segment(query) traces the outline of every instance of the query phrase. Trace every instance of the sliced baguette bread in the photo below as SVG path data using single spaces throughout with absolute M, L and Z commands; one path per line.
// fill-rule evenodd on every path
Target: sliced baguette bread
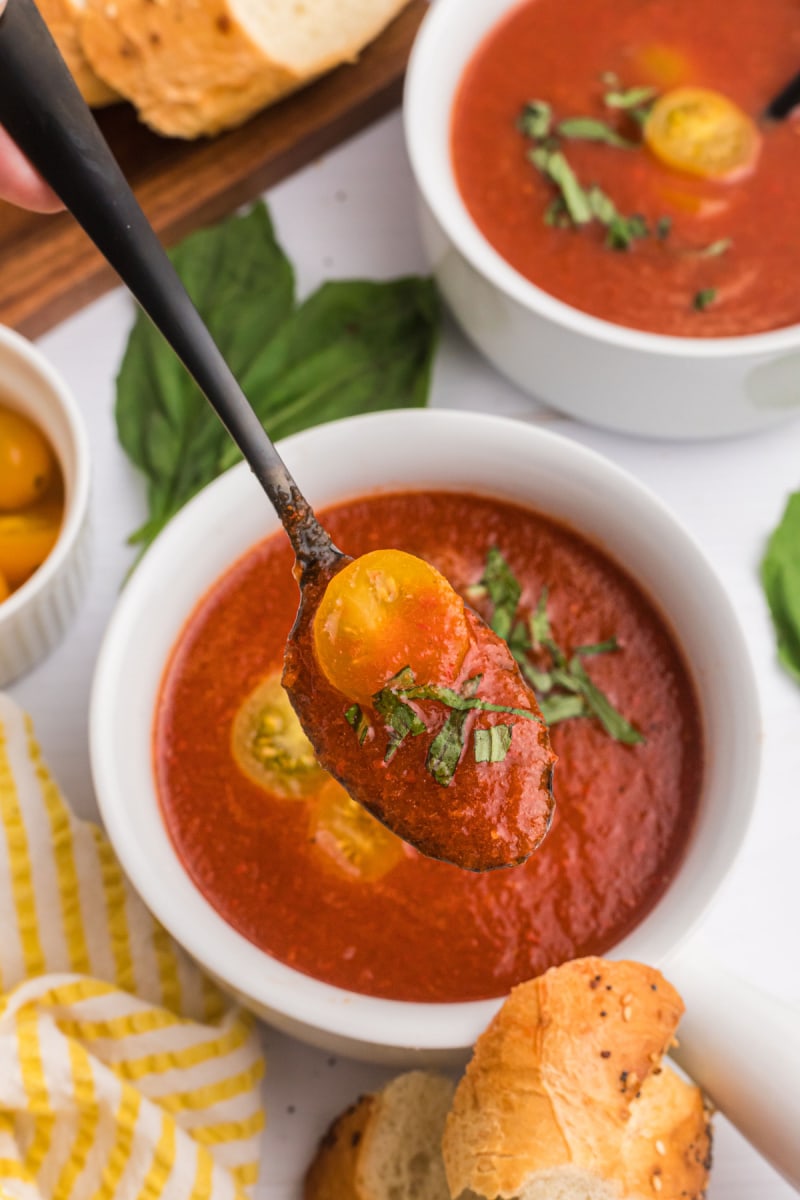
M 82 0 L 36 0 L 37 5 L 87 104 L 95 108 L 105 106 L 119 99 L 119 95 L 98 77 L 91 68 L 80 43 L 78 29 L 83 7 Z
M 261 108 L 343 62 L 351 60 L 402 10 L 407 0 L 87 0 L 80 27 L 81 46 L 96 75 L 136 106 L 142 120 L 160 134 L 188 138 L 215 133 L 241 123 Z
M 304 1200 L 449 1200 L 441 1149 L 445 1119 L 453 1097 L 454 1086 L 450 1080 L 432 1072 L 413 1071 L 395 1078 L 380 1093 L 363 1097 L 334 1123 L 322 1140 L 306 1176 Z
M 657 970 L 637 964 L 590 958 L 570 962 L 516 988 L 478 1042 L 448 1117 L 442 1146 L 451 1197 L 521 1198 L 531 1200 L 694 1200 L 705 1193 L 710 1153 L 710 1131 L 701 1093 L 660 1063 L 684 1009 L 679 995 Z

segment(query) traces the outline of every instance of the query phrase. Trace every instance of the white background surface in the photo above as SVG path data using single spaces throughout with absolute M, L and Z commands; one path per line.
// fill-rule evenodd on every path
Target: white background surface
M 540 406 L 506 382 L 468 346 L 455 329 L 447 325 L 438 355 L 431 403 L 436 406 L 491 411 L 547 426 L 595 449 L 633 473 L 663 499 L 694 535 L 725 584 L 747 635 L 759 682 L 764 721 L 763 769 L 756 817 L 744 850 L 700 936 L 722 963 L 770 992 L 800 1003 L 800 689 L 776 666 L 772 633 L 756 573 L 765 540 L 780 516 L 788 492 L 800 488 L 800 421 L 749 439 L 686 444 L 629 439 L 575 423 Z M 132 555 L 124 539 L 145 517 L 143 485 L 117 445 L 113 421 L 114 380 L 134 313 L 129 298 L 118 289 L 41 339 L 40 347 L 71 386 L 86 416 L 93 450 L 93 568 L 86 603 L 62 645 L 38 670 L 9 688 L 12 696 L 32 713 L 48 761 L 72 805 L 82 816 L 97 816 L 88 763 L 87 709 L 92 673 L 102 635 Z M 268 198 L 280 240 L 295 265 L 301 297 L 327 277 L 387 277 L 426 269 L 415 225 L 413 187 L 403 147 L 399 117 L 393 116 L 270 192 Z M 265 1029 L 268 1072 L 265 1088 L 269 1127 L 265 1139 L 259 1200 L 299 1200 L 304 1166 L 329 1120 L 363 1091 L 379 1084 L 390 1072 L 329 1057 Z M 716 1159 L 709 1200 L 786 1200 L 795 1194 L 720 1117 L 716 1122 Z

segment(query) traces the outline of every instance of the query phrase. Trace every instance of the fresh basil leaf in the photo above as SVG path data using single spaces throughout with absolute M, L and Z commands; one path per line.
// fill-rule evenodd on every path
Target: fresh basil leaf
M 514 618 L 521 594 L 521 587 L 500 551 L 495 547 L 490 547 L 487 553 L 484 571 L 479 583 L 484 589 L 493 607 L 492 615 L 489 624 L 493 631 L 499 636 L 505 639 L 510 635 Z
M 345 711 L 345 719 L 355 731 L 360 745 L 363 744 L 370 731 L 370 726 L 362 710 L 358 704 L 354 704 Z
M 545 139 L 549 136 L 552 124 L 552 107 L 546 102 L 538 99 L 527 102 L 518 120 L 518 125 L 522 133 L 533 140 L 538 141 Z
M 513 725 L 497 725 L 484 729 L 474 730 L 473 738 L 475 763 L 496 763 L 504 761 L 510 747 L 512 739 Z
M 426 404 L 439 323 L 439 304 L 431 280 L 411 277 L 383 283 L 354 281 L 325 284 L 295 312 L 293 270 L 275 239 L 267 208 L 260 203 L 245 217 L 233 217 L 184 241 L 172 254 L 176 269 L 230 366 L 273 440 L 319 423 L 357 413 Z M 160 335 L 141 314 L 134 325 L 118 377 L 116 415 L 119 439 L 129 457 L 147 476 L 149 518 L 131 539 L 145 548 L 182 505 L 241 456 L 209 405 Z
M 604 225 L 610 225 L 618 216 L 616 207 L 611 199 L 597 186 L 593 185 L 589 190 L 588 197 L 593 216 Z
M 409 705 L 400 700 L 394 692 L 387 688 L 373 696 L 373 704 L 376 710 L 383 719 L 390 732 L 389 740 L 384 758 L 385 763 L 389 763 L 407 736 L 418 736 L 427 731 L 427 726 Z
M 555 693 L 538 697 L 538 702 L 547 726 L 550 727 L 565 720 L 579 718 L 584 718 L 590 715 L 584 698 L 581 695 Z
M 190 376 L 147 317 L 139 311 L 117 377 L 116 420 L 119 440 L 132 462 L 147 476 L 149 520 L 130 540 L 145 547 L 187 500 L 219 473 L 229 439 L 226 432 Z M 267 209 L 260 203 L 245 217 L 233 217 L 214 228 L 193 234 L 171 252 L 171 258 L 191 297 L 234 373 L 242 376 L 289 313 L 294 305 L 294 280 L 292 266 L 276 241 Z
M 572 169 L 561 151 L 540 147 L 529 152 L 529 157 L 536 167 L 554 183 L 559 189 L 569 216 L 574 225 L 585 224 L 592 220 L 593 215 L 587 195 L 579 183 Z
M 648 227 L 644 218 L 638 214 L 630 217 L 623 217 L 618 215 L 609 223 L 606 241 L 606 245 L 615 250 L 628 250 L 633 241 L 648 236 Z
M 604 104 L 610 108 L 622 110 L 640 109 L 644 105 L 652 103 L 658 95 L 658 88 L 643 86 L 639 86 L 620 91 L 615 89 L 607 92 L 603 98 Z
M 605 122 L 594 118 L 586 117 L 576 117 L 563 120 L 558 124 L 557 129 L 558 134 L 568 139 L 592 141 L 606 144 L 614 147 L 628 149 L 634 148 L 639 144 L 622 136 L 614 129 Z
M 452 689 L 436 685 L 419 685 L 409 689 L 403 689 L 401 694 L 411 700 L 430 700 L 437 701 L 456 711 L 466 711 L 475 710 L 488 712 L 512 714 L 530 720 L 539 720 L 538 715 L 531 710 L 510 706 L 494 704 L 477 696 L 460 694 Z M 473 677 L 480 682 L 480 676 Z
M 439 301 L 431 279 L 408 277 L 388 282 L 344 281 L 326 283 L 293 314 L 261 352 L 241 381 L 254 409 L 274 441 L 305 428 L 350 415 L 404 407 L 422 407 L 426 404 L 440 317 Z M 240 456 L 233 449 L 227 465 Z
M 790 495 L 779 523 L 769 539 L 761 566 L 761 581 L 769 607 L 777 642 L 778 659 L 787 672 L 800 682 L 800 491 Z
M 616 637 L 612 637 L 602 642 L 583 645 L 576 647 L 573 653 L 582 657 L 618 651 L 620 647 Z
M 706 288 L 699 291 L 694 295 L 692 303 L 693 308 L 697 311 L 705 311 L 717 298 L 717 288 Z
M 579 659 L 575 656 L 571 661 L 572 672 L 591 714 L 596 717 L 609 735 L 617 741 L 627 744 L 639 744 L 645 741 L 644 736 L 616 710 L 601 690 L 592 682 Z
M 465 725 L 469 714 L 468 710 L 451 710 L 446 720 L 432 741 L 426 759 L 426 768 L 437 783 L 446 787 L 451 782 L 459 763 L 465 746 Z M 465 699 L 474 695 L 479 685 L 481 677 L 475 676 L 463 685 L 462 694 Z

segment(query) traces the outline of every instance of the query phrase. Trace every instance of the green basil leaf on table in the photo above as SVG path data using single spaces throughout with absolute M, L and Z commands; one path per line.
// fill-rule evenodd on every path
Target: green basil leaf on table
M 149 520 L 130 539 L 145 548 L 182 505 L 218 474 L 229 437 L 199 389 L 149 319 L 139 312 L 130 336 L 117 381 L 116 417 L 119 440 L 131 460 L 145 473 L 148 483 Z M 267 209 L 261 204 L 245 217 L 236 217 L 187 238 L 170 253 L 175 268 L 234 373 L 240 378 L 294 307 L 294 279 L 291 265 L 276 241 Z
M 292 265 L 276 239 L 266 205 L 259 203 L 247 215 L 231 217 L 210 229 L 192 235 L 170 253 L 177 272 L 271 438 L 277 440 L 315 424 L 364 412 L 426 404 L 439 324 L 439 306 L 432 280 L 414 277 L 380 282 L 356 280 L 326 283 L 297 308 Z M 144 551 L 173 515 L 204 486 L 240 459 L 240 454 L 199 389 L 150 321 L 140 312 L 131 333 L 117 380 L 116 420 L 119 439 L 128 457 L 147 477 L 148 521 L 129 539 Z
M 776 636 L 779 662 L 800 683 L 800 491 L 790 496 L 780 522 L 770 537 L 761 566 L 761 580 L 768 603 Z

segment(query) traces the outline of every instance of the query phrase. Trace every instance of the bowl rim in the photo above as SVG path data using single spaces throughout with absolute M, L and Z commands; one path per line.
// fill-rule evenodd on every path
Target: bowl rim
M 103 822 L 126 874 L 158 920 L 207 971 L 245 1001 L 286 1021 L 319 1031 L 321 1035 L 388 1051 L 464 1052 L 500 1007 L 503 997 L 475 1001 L 432 1003 L 391 1000 L 346 991 L 281 964 L 229 926 L 194 885 L 173 847 L 161 818 L 150 766 L 152 797 L 122 795 L 130 784 L 114 748 L 114 710 L 117 697 L 131 695 L 130 680 L 122 687 L 124 656 L 134 654 L 136 621 L 151 617 L 166 589 L 158 580 L 163 567 L 174 571 L 176 551 L 210 538 L 211 514 L 227 521 L 252 481 L 246 464 L 240 464 L 203 489 L 162 531 L 126 585 L 107 627 L 94 673 L 89 712 L 89 745 L 92 774 Z M 692 906 L 690 918 L 658 953 L 659 960 L 682 945 L 702 919 L 740 854 L 754 811 L 760 754 L 761 722 L 754 673 L 740 627 L 719 580 L 696 542 L 658 497 L 626 471 L 595 452 L 556 433 L 511 418 L 447 410 L 411 409 L 353 417 L 313 428 L 278 443 L 281 455 L 290 461 L 318 443 L 326 447 L 326 459 L 337 460 L 328 443 L 345 438 L 349 447 L 354 431 L 372 432 L 378 445 L 394 447 L 387 430 L 405 431 L 420 439 L 422 422 L 450 437 L 461 426 L 482 447 L 491 437 L 565 456 L 595 481 L 599 471 L 605 481 L 625 489 L 628 502 L 637 501 L 637 522 L 644 504 L 656 527 L 671 527 L 706 582 L 710 581 L 715 604 L 738 634 L 726 646 L 747 724 L 754 732 L 737 785 L 747 799 L 732 807 L 724 869 L 709 867 L 716 880 Z M 178 870 L 174 882 L 166 879 L 151 842 L 141 839 L 145 805 L 158 810 L 158 848 Z M 206 588 L 190 595 L 183 605 L 182 626 Z M 608 953 L 616 958 L 652 914 Z M 167 661 L 163 656 L 155 686 L 147 692 L 155 700 Z M 152 706 L 147 713 L 146 745 L 152 746 Z M 275 518 L 249 546 L 279 528 Z M 247 550 L 228 550 L 228 566 Z M 183 896 L 191 896 L 191 915 L 182 906 Z M 123 722 L 125 740 L 131 737 L 130 727 Z M 226 568 L 214 570 L 211 585 Z M 363 488 L 345 495 L 365 494 Z M 174 645 L 174 633 L 165 644 Z
M 644 353 L 704 361 L 768 356 L 800 346 L 800 323 L 751 334 L 706 338 L 695 338 L 657 333 L 623 326 L 581 310 L 551 295 L 516 270 L 488 241 L 465 206 L 455 178 L 450 152 L 443 156 L 429 149 L 431 128 L 436 129 L 439 116 L 450 129 L 454 90 L 446 91 L 447 112 L 442 114 L 434 96 L 442 62 L 452 60 L 454 41 L 447 35 L 452 23 L 463 17 L 463 0 L 436 0 L 424 17 L 412 47 L 405 78 L 402 115 L 407 152 L 418 189 L 435 217 L 472 269 L 522 307 L 593 341 Z M 532 0 L 503 0 L 503 9 L 469 45 L 464 55 L 458 54 L 458 80 L 483 39 L 504 20 L 512 9 L 522 7 Z M 496 0 L 475 0 L 487 6 L 496 5 Z
M 90 491 L 90 449 L 88 433 L 82 414 L 72 390 L 37 346 L 13 329 L 0 325 L 0 356 L 16 357 L 36 373 L 64 417 L 74 453 L 74 478 L 66 498 L 61 527 L 55 544 L 41 565 L 0 606 L 0 624 L 15 617 L 31 601 L 45 590 L 59 573 L 69 557 L 81 531 L 88 508 Z

